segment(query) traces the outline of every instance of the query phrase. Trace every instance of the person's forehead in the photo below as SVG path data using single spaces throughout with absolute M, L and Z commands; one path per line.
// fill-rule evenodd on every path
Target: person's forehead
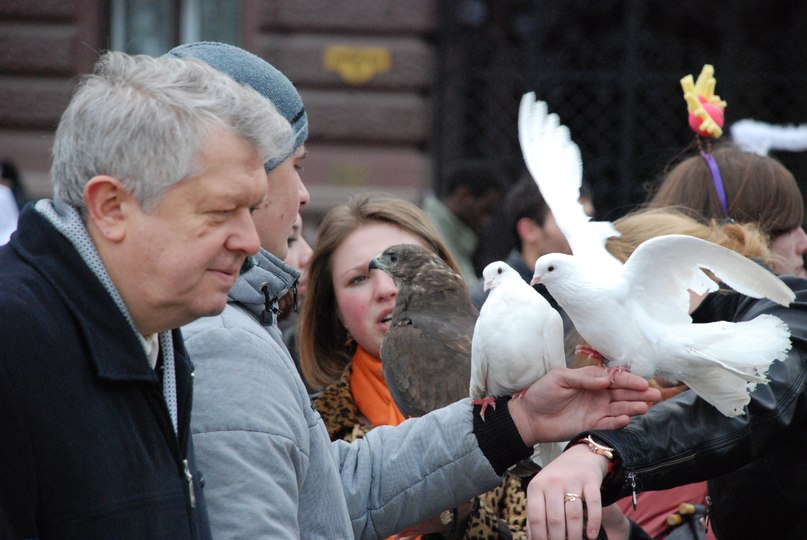
M 346 236 L 335 252 L 347 268 L 368 263 L 369 259 L 394 245 L 402 243 L 416 244 L 427 247 L 422 238 L 415 234 L 397 225 L 383 222 L 375 222 L 362 225 Z
M 376 243 L 387 247 L 400 243 L 415 243 L 422 244 L 423 240 L 415 233 L 397 224 L 381 221 L 373 221 L 361 225 L 352 231 L 344 240 L 352 239 L 355 242 L 365 242 Z M 402 239 L 407 241 L 396 241 Z
M 255 191 L 259 186 L 241 181 L 230 181 L 226 178 L 211 178 L 203 176 L 182 181 L 187 183 L 185 190 L 191 194 L 194 199 L 201 201 L 208 201 L 214 199 L 223 199 L 236 198 L 241 196 L 247 191 Z

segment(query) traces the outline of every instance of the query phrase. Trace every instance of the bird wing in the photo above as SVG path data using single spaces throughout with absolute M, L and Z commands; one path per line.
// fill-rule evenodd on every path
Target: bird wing
M 563 321 L 559 313 L 546 302 L 546 307 L 550 312 L 543 327 L 542 336 L 544 343 L 544 358 L 545 372 L 549 372 L 551 369 L 556 368 L 566 367 Z
M 420 416 L 466 397 L 471 368 L 471 340 L 475 316 L 470 314 L 451 313 L 442 315 L 418 312 L 408 314 L 407 324 L 393 325 L 386 334 L 381 349 L 381 356 L 385 381 L 396 404 L 405 416 Z
M 610 222 L 591 221 L 579 201 L 582 182 L 582 160 L 578 146 L 572 141 L 567 127 L 561 124 L 558 115 L 550 114 L 546 103 L 538 100 L 532 91 L 523 95 L 519 110 L 518 128 L 519 140 L 526 165 L 556 221 L 567 240 L 574 254 L 601 260 L 609 260 L 609 264 L 620 263 L 604 249 L 605 239 L 620 235 Z
M 689 315 L 690 296 L 688 290 L 700 295 L 717 289 L 717 285 L 703 270 L 708 270 L 728 286 L 741 293 L 756 298 L 767 298 L 786 307 L 795 297 L 793 291 L 772 273 L 753 261 L 731 250 L 708 241 L 690 236 L 674 234 L 655 237 L 640 244 L 624 265 L 622 275 L 626 287 L 649 315 L 659 321 L 670 323 L 691 323 Z
M 473 399 L 481 399 L 487 395 L 487 381 L 490 352 L 487 347 L 493 346 L 481 311 L 480 316 L 475 325 L 472 340 L 471 365 L 470 382 L 468 392 L 469 396 Z M 485 303 L 486 305 L 490 300 L 490 295 Z M 483 310 L 485 306 L 483 303 Z
M 509 394 L 525 389 L 553 368 L 565 366 L 565 355 L 563 339 L 563 324 L 560 316 L 541 295 L 514 273 L 510 279 L 494 288 L 483 305 L 474 333 L 472 352 L 472 371 L 471 392 L 493 395 Z

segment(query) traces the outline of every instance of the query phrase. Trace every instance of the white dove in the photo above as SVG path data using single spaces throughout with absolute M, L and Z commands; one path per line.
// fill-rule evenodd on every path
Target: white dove
M 783 359 L 790 348 L 789 329 L 778 317 L 763 314 L 749 321 L 693 324 L 689 315 L 690 291 L 698 296 L 717 290 L 717 284 L 701 270 L 706 269 L 736 291 L 755 298 L 768 298 L 786 307 L 794 298 L 793 292 L 773 274 L 754 262 L 733 251 L 704 240 L 685 235 L 664 235 L 643 242 L 618 271 L 605 270 L 583 257 L 555 254 L 543 255 L 536 263 L 533 281 L 544 283 L 551 294 L 566 311 L 580 334 L 610 365 L 626 369 L 643 377 L 660 376 L 667 380 L 684 382 L 700 396 L 727 416 L 738 416 L 749 401 L 749 384 L 767 382 L 764 375 L 772 361 Z
M 512 394 L 514 400 L 519 398 L 527 388 L 553 368 L 566 366 L 563 338 L 563 324 L 559 313 L 511 267 L 501 260 L 487 265 L 483 271 L 484 289 L 491 291 L 481 308 L 474 328 L 471 351 L 471 376 L 469 393 L 475 403 L 482 403 L 481 416 L 483 420 L 487 406 L 495 406 L 495 397 Z M 535 446 L 536 453 L 532 458 L 543 466 L 562 452 L 564 446 L 557 443 L 544 443 Z
M 643 377 L 660 376 L 671 381 L 683 381 L 700 396 L 727 416 L 739 416 L 750 399 L 748 393 L 753 384 L 766 382 L 764 375 L 772 361 L 784 358 L 790 347 L 789 328 L 775 316 L 762 315 L 750 321 L 693 324 L 689 313 L 691 292 L 700 296 L 718 288 L 702 269 L 707 269 L 729 287 L 754 298 L 767 298 L 786 306 L 795 298 L 793 292 L 772 273 L 739 254 L 715 244 L 686 235 L 670 235 L 657 237 L 640 244 L 624 266 L 603 247 L 607 237 L 617 233 L 610 223 L 588 221 L 578 201 L 583 172 L 579 152 L 555 114 L 547 114 L 547 107 L 530 93 L 523 96 L 519 113 L 519 139 L 527 166 L 572 249 L 573 255 L 549 254 L 537 259 L 533 283 L 542 282 L 570 318 L 580 334 L 611 366 L 627 369 Z

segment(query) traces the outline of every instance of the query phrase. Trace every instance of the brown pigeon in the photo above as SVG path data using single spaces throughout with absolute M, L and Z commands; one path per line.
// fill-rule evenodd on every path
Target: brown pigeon
M 402 244 L 390 247 L 370 262 L 369 270 L 380 269 L 391 275 L 396 284 L 398 291 L 390 328 L 386 333 L 380 352 L 385 380 L 395 403 L 406 417 L 416 417 L 459 400 L 467 396 L 471 365 L 471 341 L 478 312 L 470 301 L 467 287 L 461 276 L 455 272 L 435 253 L 418 245 Z

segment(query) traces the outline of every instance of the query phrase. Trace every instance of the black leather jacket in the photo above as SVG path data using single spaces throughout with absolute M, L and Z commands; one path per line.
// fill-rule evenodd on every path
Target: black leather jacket
M 769 383 L 759 385 L 752 393 L 747 412 L 737 418 L 728 418 L 690 391 L 652 407 L 646 415 L 635 418 L 629 426 L 620 431 L 593 431 L 595 438 L 616 449 L 621 462 L 617 476 L 603 488 L 603 504 L 609 504 L 633 491 L 656 490 L 708 479 L 712 502 L 711 521 L 716 537 L 734 539 L 806 538 L 807 531 L 807 280 L 787 277 L 783 280 L 797 293 L 797 299 L 788 309 L 764 300 L 757 300 L 734 293 L 710 295 L 693 314 L 694 322 L 749 320 L 763 313 L 775 314 L 790 326 L 792 348 L 786 360 L 773 362 L 768 374 Z

